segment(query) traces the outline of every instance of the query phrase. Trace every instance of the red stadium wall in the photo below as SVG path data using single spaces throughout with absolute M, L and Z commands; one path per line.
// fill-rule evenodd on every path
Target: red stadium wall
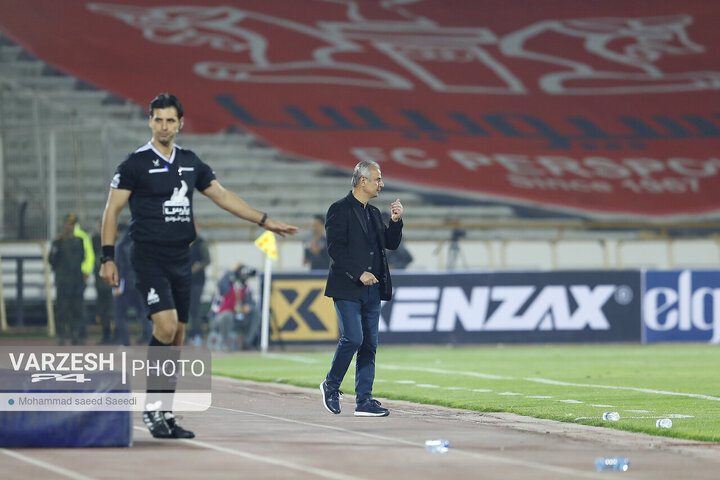
M 159 91 L 172 91 L 186 104 L 186 129 L 196 132 L 213 132 L 235 126 L 246 129 L 287 152 L 349 168 L 362 158 L 380 160 L 385 177 L 522 204 L 539 205 L 598 216 L 712 218 L 720 212 L 719 172 L 720 102 L 720 9 L 712 1 L 689 0 L 684 2 L 560 0 L 549 2 L 512 2 L 492 0 L 430 0 L 411 2 L 253 0 L 216 2 L 123 0 L 113 3 L 1 0 L 0 30 L 60 70 L 144 105 Z

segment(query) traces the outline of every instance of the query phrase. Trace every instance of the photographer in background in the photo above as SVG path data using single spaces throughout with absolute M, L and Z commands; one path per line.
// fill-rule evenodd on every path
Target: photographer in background
M 256 275 L 257 271 L 239 262 L 232 270 L 226 272 L 218 283 L 218 292 L 213 300 L 211 308 L 211 317 L 209 323 L 211 331 L 208 340 L 208 348 L 212 350 L 222 350 L 227 351 L 235 349 L 237 340 L 236 333 L 240 333 L 242 337 L 240 347 L 244 350 L 256 348 L 261 322 L 261 316 L 252 297 L 252 293 L 247 283 L 248 279 Z
M 197 237 L 190 245 L 191 279 L 190 304 L 189 311 L 190 323 L 185 342 L 186 344 L 193 343 L 197 346 L 202 345 L 202 325 L 203 317 L 200 313 L 201 298 L 205 283 L 205 268 L 209 265 L 211 261 L 208 244 L 204 237 L 200 235 L 200 228 L 196 219 L 194 221 Z
M 330 258 L 327 249 L 327 240 L 325 234 L 325 220 L 324 215 L 318 214 L 313 217 L 311 229 L 311 234 L 304 240 L 304 255 L 303 264 L 309 265 L 311 270 L 322 270 L 327 271 L 330 264 Z
M 404 238 L 402 238 L 398 247 L 396 250 L 387 250 L 386 254 L 389 270 L 406 269 L 409 264 L 413 261 L 413 257 L 406 247 L 405 244 Z M 390 225 L 391 218 L 390 214 L 387 212 L 382 212 L 382 220 L 386 227 Z

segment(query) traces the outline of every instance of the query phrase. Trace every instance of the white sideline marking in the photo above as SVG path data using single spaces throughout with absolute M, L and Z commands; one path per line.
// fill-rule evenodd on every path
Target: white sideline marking
M 594 404 L 593 404 L 589 405 L 593 407 L 606 408 L 615 408 L 615 406 L 613 405 Z
M 716 401 L 720 401 L 720 397 L 698 394 L 679 392 L 675 392 L 635 387 L 630 387 L 606 385 L 573 383 L 534 377 L 527 377 L 522 380 L 533 382 L 564 386 L 569 386 L 585 388 L 595 388 L 619 390 L 627 390 L 655 394 L 675 396 L 681 396 Z M 459 371 L 433 368 L 413 367 L 409 367 L 394 365 L 379 365 L 375 368 L 385 368 L 391 370 L 418 371 L 433 373 L 468 376 L 480 378 L 499 380 L 518 380 L 518 378 L 477 372 Z M 284 359 L 307 363 L 317 363 L 317 360 L 307 359 L 302 357 L 281 355 L 268 354 L 267 357 L 280 359 Z M 475 391 L 483 391 L 481 390 L 472 390 Z
M 706 395 L 678 392 L 674 392 L 659 390 L 634 387 L 613 386 L 593 384 L 583 384 L 559 381 L 540 378 L 525 378 L 524 380 L 541 383 L 564 386 L 571 386 L 587 388 L 597 388 L 619 390 L 626 390 L 635 391 L 643 393 L 651 393 L 663 395 L 682 396 L 716 401 L 720 401 L 720 397 L 715 397 Z
M 559 402 L 571 404 L 582 404 L 585 402 L 571 399 L 566 399 L 564 400 L 556 400 Z
M 493 461 L 510 465 L 543 470 L 559 474 L 564 474 L 576 478 L 580 477 L 587 478 L 593 478 L 607 480 L 607 477 L 599 473 L 590 472 L 583 470 L 577 470 L 565 467 L 560 467 L 515 459 L 495 456 L 474 452 L 453 450 L 457 453 L 473 457 L 478 458 L 484 461 Z
M 295 470 L 305 473 L 306 472 L 322 477 L 333 479 L 346 480 L 359 480 L 359 478 L 344 474 L 314 467 L 305 465 L 302 465 L 292 462 L 275 458 L 258 455 L 243 451 L 211 444 L 210 443 L 189 439 L 177 439 L 179 441 L 200 447 L 235 456 L 243 457 L 247 459 Z M 133 428 L 147 433 L 147 428 L 135 426 Z M 221 408 L 219 407 L 209 407 L 212 408 Z M 241 412 L 244 413 L 252 413 L 250 412 Z
M 637 416 L 621 416 L 620 420 L 633 419 L 650 419 L 675 418 L 696 418 L 693 416 L 678 414 L 671 414 L 667 415 Z M 587 419 L 602 419 L 602 416 L 598 417 L 599 416 L 592 416 L 590 417 L 579 417 L 575 418 L 575 421 Z
M 695 418 L 694 416 L 690 416 L 678 414 L 672 414 L 668 415 L 661 415 L 639 416 L 624 416 L 620 419 L 651 419 L 656 420 L 654 419 L 671 418 L 679 418 L 675 416 L 677 415 L 681 418 Z
M 80 473 L 57 466 L 16 452 L 2 448 L 0 452 L 17 459 L 68 478 L 76 480 L 94 480 L 93 477 L 89 477 Z
M 516 380 L 516 378 L 476 372 L 462 371 L 457 371 L 433 368 L 415 367 L 410 367 L 394 365 L 377 365 L 376 368 L 382 368 L 391 370 L 414 371 L 418 371 L 443 374 L 451 374 L 469 376 L 480 378 L 499 380 Z
M 579 387 L 584 388 L 594 388 L 618 390 L 627 390 L 639 392 L 663 395 L 680 396 L 716 401 L 720 401 L 720 397 L 716 397 L 707 395 L 679 392 L 674 392 L 644 388 L 606 385 L 574 383 L 534 377 L 521 378 L 526 381 L 553 385 Z M 477 372 L 459 371 L 433 368 L 413 367 L 406 367 L 395 365 L 379 365 L 375 368 L 386 368 L 392 370 L 418 371 L 450 375 L 458 375 L 489 379 L 502 380 L 521 380 L 515 377 L 502 376 Z
M 520 460 L 512 458 L 501 457 L 496 454 L 486 454 L 456 449 L 452 449 L 447 454 L 452 455 L 464 455 L 480 459 L 486 462 L 491 462 L 523 467 L 567 475 L 573 478 L 595 478 L 607 480 L 607 477 L 595 472 L 555 466 L 529 461 Z M 210 406 L 209 408 L 250 415 L 291 423 L 335 431 L 348 434 L 417 447 L 422 450 L 424 443 L 409 441 L 404 439 L 350 430 L 341 427 L 319 424 L 241 410 L 224 407 Z M 253 455 L 244 452 L 208 445 L 216 450 L 243 456 Z M 200 442 L 193 440 L 181 440 L 190 443 L 196 443 L 205 445 L 205 442 Z M 297 468 L 304 469 L 301 471 L 312 471 L 311 468 L 298 465 Z M 267 461 L 264 457 L 257 456 L 259 461 Z M 339 476 L 331 478 L 355 478 L 347 476 Z M 285 466 L 285 462 L 277 461 L 279 465 Z M 148 431 L 144 428 L 134 427 L 139 430 Z
M 295 361 L 301 363 L 318 363 L 318 360 L 312 359 L 296 356 L 291 355 L 269 354 L 265 354 L 264 357 L 269 358 L 281 360 L 288 360 Z

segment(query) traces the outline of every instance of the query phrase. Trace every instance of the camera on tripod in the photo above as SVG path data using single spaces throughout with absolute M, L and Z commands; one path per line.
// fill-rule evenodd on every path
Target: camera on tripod
M 257 273 L 256 269 L 254 269 L 245 265 L 242 265 L 234 271 L 234 276 L 235 280 L 244 283 L 246 283 L 249 278 L 254 277 Z
M 466 230 L 456 228 L 452 230 L 451 235 L 451 241 L 457 242 L 455 241 L 457 241 L 461 238 L 465 237 L 467 233 Z
M 459 228 L 454 228 L 451 232 L 450 240 L 448 246 L 447 268 L 451 270 L 457 267 L 458 260 L 461 261 L 463 266 L 467 267 L 467 264 L 462 254 L 459 241 L 462 238 L 466 236 L 467 231 Z

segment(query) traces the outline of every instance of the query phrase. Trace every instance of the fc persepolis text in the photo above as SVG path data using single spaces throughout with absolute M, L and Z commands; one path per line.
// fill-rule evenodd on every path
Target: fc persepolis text
M 133 377 L 139 375 L 172 377 L 177 375 L 182 377 L 187 376 L 199 377 L 205 374 L 205 363 L 199 359 L 185 359 L 154 361 L 133 358 L 128 369 L 127 352 L 120 352 L 120 362 L 116 365 L 116 355 L 112 353 L 78 352 L 66 352 L 20 353 L 8 352 L 9 358 L 14 371 L 35 372 L 79 372 L 88 373 L 108 371 L 120 371 L 122 375 L 122 384 L 126 383 L 128 373 Z M 41 376 L 33 376 L 33 382 L 48 379 Z

